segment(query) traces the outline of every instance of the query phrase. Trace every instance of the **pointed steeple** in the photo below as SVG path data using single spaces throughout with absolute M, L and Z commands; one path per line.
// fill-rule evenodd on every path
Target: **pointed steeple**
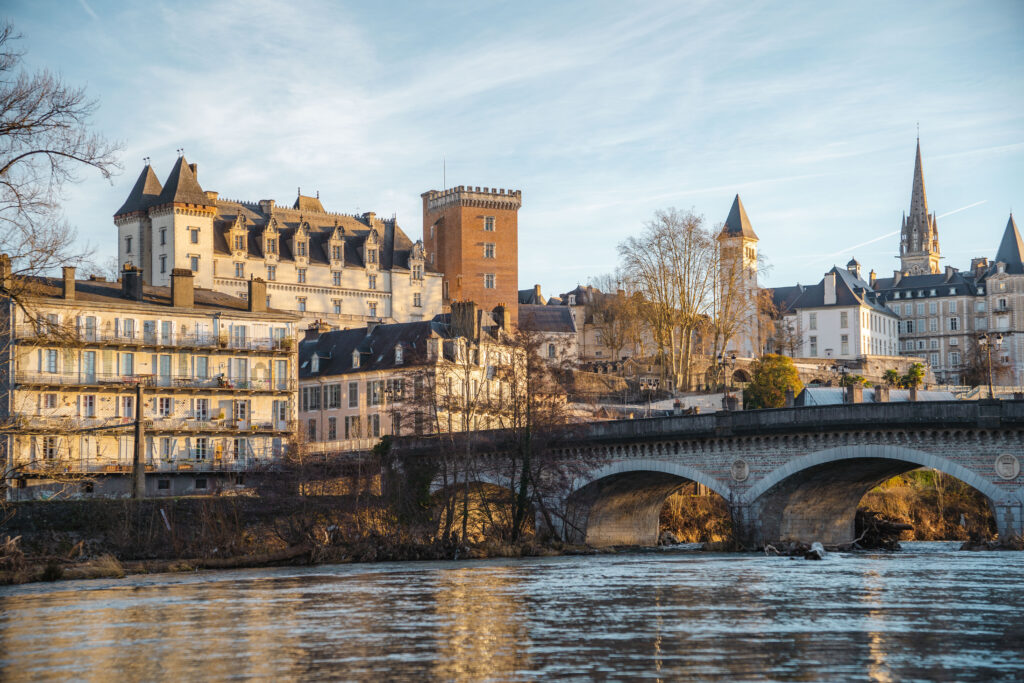
M 995 260 L 1006 264 L 1006 272 L 1013 274 L 1024 274 L 1024 245 L 1011 212 Z
M 198 183 L 194 171 L 194 166 L 188 164 L 183 155 L 178 158 L 169 176 L 158 199 L 155 203 L 159 205 L 171 203 L 190 204 L 202 206 L 213 206 Z
M 912 274 L 938 273 L 940 254 L 936 218 L 928 213 L 927 200 L 923 176 L 923 168 L 920 141 L 918 137 L 916 148 L 915 163 L 909 215 L 905 214 L 901 224 L 901 235 L 900 254 L 902 271 Z
M 752 228 L 748 217 L 738 194 L 735 197 L 728 216 L 722 230 L 721 237 L 744 237 L 749 239 L 758 240 L 758 239 Z
M 115 212 L 115 216 L 122 215 L 139 211 L 144 211 L 155 203 L 163 189 L 150 164 L 147 163 L 141 173 L 124 204 Z

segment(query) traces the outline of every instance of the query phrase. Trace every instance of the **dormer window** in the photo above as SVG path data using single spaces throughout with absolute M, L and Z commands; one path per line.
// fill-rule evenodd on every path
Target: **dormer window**
M 296 245 L 296 252 L 298 256 L 306 257 L 307 253 L 307 245 L 306 241 L 298 241 Z
M 978 291 L 977 289 L 979 295 L 983 295 L 985 294 L 984 287 L 978 287 Z
M 265 254 L 277 254 L 277 240 L 274 238 L 267 238 L 265 244 Z
M 571 306 L 575 306 L 576 304 L 576 296 L 575 294 L 572 294 L 568 295 L 568 305 Z
M 395 347 L 395 364 L 399 365 L 403 363 L 403 348 L 400 344 Z
M 314 352 L 311 358 L 311 365 L 310 367 L 311 373 L 319 373 L 319 359 L 318 355 Z
M 412 267 L 412 280 L 423 280 L 423 266 L 419 264 L 414 264 Z
M 337 261 L 342 260 L 343 256 L 343 250 L 341 245 L 333 245 L 331 248 L 331 259 Z
M 371 264 L 377 264 L 377 249 L 367 249 L 367 262 Z
M 360 368 L 360 355 L 358 351 L 353 351 L 352 358 L 352 368 Z
M 235 251 L 243 251 L 245 248 L 245 237 L 242 235 L 236 235 L 234 238 L 234 247 Z

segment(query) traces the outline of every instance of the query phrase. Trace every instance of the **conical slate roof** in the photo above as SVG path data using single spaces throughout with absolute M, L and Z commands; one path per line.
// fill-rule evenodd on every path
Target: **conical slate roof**
M 181 156 L 177 161 L 169 176 L 161 193 L 155 204 L 161 205 L 171 203 L 180 203 L 206 206 L 211 205 L 197 181 L 185 158 Z
M 1011 213 L 1005 229 L 995 260 L 1006 264 L 1006 272 L 1013 274 L 1024 274 L 1024 244 Z
M 151 166 L 147 163 L 125 202 L 114 214 L 116 216 L 145 210 L 154 204 L 161 193 L 162 187 Z
M 722 235 L 731 237 L 740 236 L 756 240 L 758 239 L 752 228 L 742 203 L 738 194 L 737 194 L 732 205 L 731 209 L 722 231 Z

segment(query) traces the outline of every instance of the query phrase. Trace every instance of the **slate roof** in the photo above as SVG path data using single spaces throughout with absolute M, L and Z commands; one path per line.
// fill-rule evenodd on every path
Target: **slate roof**
M 426 342 L 430 337 L 447 339 L 452 337 L 447 324 L 435 321 L 418 321 L 414 322 L 376 325 L 368 335 L 366 327 L 321 333 L 317 338 L 301 341 L 299 345 L 299 379 L 326 377 L 420 365 L 426 363 Z M 399 365 L 395 363 L 394 348 L 399 345 L 403 346 L 403 362 Z M 310 360 L 314 352 L 319 356 L 319 372 L 312 374 Z M 352 358 L 355 351 L 360 352 L 360 363 L 358 368 L 352 368 Z
M 849 306 L 864 305 L 880 313 L 894 315 L 893 311 L 883 306 L 883 298 L 866 282 L 847 269 L 834 267 L 828 273 L 836 273 L 836 299 L 835 306 Z M 773 300 L 780 311 L 784 314 L 803 308 L 821 308 L 826 307 L 824 300 L 824 278 L 817 285 L 785 287 L 773 290 Z
M 122 285 L 118 281 L 90 280 L 76 280 L 75 298 L 69 302 L 76 303 L 101 303 L 127 305 L 171 306 L 171 288 L 167 286 L 157 286 L 143 285 L 143 301 L 124 298 L 122 294 Z M 239 311 L 248 312 L 248 304 L 245 300 L 217 291 L 195 287 L 194 292 L 194 309 L 200 312 L 231 311 Z M 37 283 L 30 290 L 32 296 L 46 297 L 63 300 L 63 281 L 59 278 L 39 277 L 34 279 Z M 270 309 L 257 315 L 268 315 L 298 321 L 299 317 L 288 312 L 276 309 Z
M 184 156 L 179 156 L 161 192 L 154 205 L 162 205 L 170 203 L 179 203 L 206 206 L 211 205 Z
M 518 303 L 521 305 L 545 305 L 546 301 L 545 300 L 536 287 L 533 288 L 518 290 Z
M 1009 274 L 1024 274 L 1024 244 L 1011 213 L 994 261 L 1006 264 L 1005 272 Z
M 518 314 L 518 324 L 520 328 L 527 329 L 543 333 L 570 333 L 575 334 L 577 330 L 572 314 L 568 307 L 562 306 L 550 306 L 535 304 L 519 305 Z
M 145 210 L 154 205 L 162 192 L 162 187 L 151 166 L 147 164 L 142 171 L 124 204 L 113 214 L 116 216 Z
M 318 196 L 315 197 L 305 196 L 298 194 L 297 198 L 292 207 L 294 209 L 306 212 L 324 213 L 325 210 Z
M 740 236 L 756 240 L 758 239 L 752 228 L 748 217 L 738 194 L 737 194 L 734 199 L 731 209 L 722 230 L 722 235 L 731 237 Z

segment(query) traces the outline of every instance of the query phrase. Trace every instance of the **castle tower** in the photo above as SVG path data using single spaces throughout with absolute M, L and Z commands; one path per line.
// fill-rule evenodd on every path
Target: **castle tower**
M 442 292 L 444 306 L 454 301 L 471 300 L 489 312 L 503 303 L 511 314 L 512 321 L 516 321 L 518 314 L 518 279 L 517 220 L 522 197 L 521 191 L 462 186 L 442 191 L 433 190 L 423 193 L 423 241 L 428 262 L 443 274 Z
M 939 262 L 940 254 L 936 218 L 934 214 L 929 214 L 923 177 L 920 143 L 918 138 L 909 217 L 904 214 L 901 230 L 900 255 L 902 272 L 912 275 L 923 274 L 934 274 L 940 271 Z
M 753 230 L 741 200 L 737 193 L 718 239 L 721 251 L 719 281 L 723 291 L 722 297 L 723 317 L 735 321 L 735 331 L 727 345 L 743 357 L 754 357 L 759 351 L 756 308 L 758 291 L 757 276 L 757 245 L 759 240 Z

